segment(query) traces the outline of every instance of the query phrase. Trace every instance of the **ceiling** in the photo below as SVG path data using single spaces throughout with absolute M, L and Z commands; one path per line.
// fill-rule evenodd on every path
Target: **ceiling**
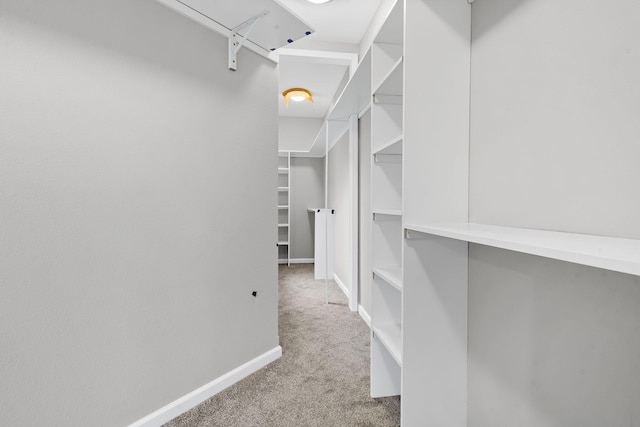
M 323 118 L 326 114 L 336 93 L 348 70 L 348 64 L 311 63 L 310 58 L 297 56 L 281 55 L 279 62 L 279 93 L 293 87 L 308 88 L 312 93 L 314 102 L 296 102 L 290 101 L 288 107 L 285 106 L 284 97 L 279 96 L 279 115 L 291 117 L 308 117 Z
M 314 103 L 306 101 L 300 103 L 290 102 L 286 108 L 282 96 L 279 102 L 279 115 L 291 117 L 311 117 L 324 118 L 348 70 L 350 61 L 344 60 L 345 52 L 357 53 L 360 43 L 382 0 L 333 0 L 324 4 L 314 4 L 304 0 L 276 0 L 315 29 L 314 33 L 290 45 L 291 50 L 287 55 L 281 54 L 279 61 L 279 86 L 280 92 L 292 87 L 302 87 L 310 90 L 313 94 Z M 299 54 L 294 53 L 297 46 L 302 46 Z M 317 56 L 308 51 L 318 51 Z M 336 57 L 344 58 L 340 61 L 336 61 Z
M 310 36 L 312 39 L 320 41 L 354 44 L 359 44 L 373 17 L 380 4 L 380 0 L 333 0 L 323 4 L 314 4 L 304 0 L 278 0 L 278 2 L 285 6 L 315 29 L 315 33 Z

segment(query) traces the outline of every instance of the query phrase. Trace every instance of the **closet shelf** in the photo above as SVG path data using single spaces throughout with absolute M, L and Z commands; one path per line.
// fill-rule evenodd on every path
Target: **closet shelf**
M 284 223 L 280 223 L 279 222 L 278 227 L 283 227 L 281 228 L 287 227 L 290 225 L 285 223 Z
M 382 325 L 372 326 L 372 332 L 389 352 L 399 366 L 402 366 L 402 330 L 400 324 L 392 323 L 387 323 Z
M 374 215 L 380 215 L 397 216 L 401 216 L 402 214 L 402 210 L 400 209 L 377 209 L 375 208 L 371 210 Z
M 288 246 L 289 244 L 289 242 L 287 241 L 278 241 L 278 246 Z
M 343 119 L 351 115 L 360 113 L 367 105 L 370 101 L 371 75 L 371 57 L 370 52 L 367 52 L 349 80 L 341 93 L 327 115 L 327 120 L 332 120 Z
M 240 24 L 257 15 L 263 15 L 251 30 L 249 24 L 238 29 L 239 35 L 247 37 L 245 44 L 253 50 L 258 47 L 266 52 L 288 45 L 293 40 L 297 40 L 315 32 L 310 26 L 278 1 L 268 0 L 245 0 L 240 7 L 234 2 L 219 0 L 156 0 L 163 4 L 207 27 L 226 35 Z
M 278 187 L 278 191 L 281 192 L 285 192 L 289 190 L 289 188 L 287 187 Z
M 392 66 L 389 72 L 387 73 L 378 86 L 373 92 L 374 95 L 394 95 L 398 96 L 403 94 L 403 57 L 401 56 Z
M 401 269 L 398 265 L 398 267 L 389 267 L 383 268 L 373 267 L 372 270 L 374 274 L 396 289 L 402 292 L 402 274 Z
M 640 275 L 640 240 L 591 235 L 489 225 L 470 223 L 459 223 L 455 224 L 435 224 L 423 226 L 419 225 L 406 224 L 407 238 L 412 238 L 411 232 L 424 233 L 539 256 L 635 275 Z
M 383 144 L 372 153 L 374 156 L 379 154 L 384 155 L 393 155 L 402 154 L 403 150 L 402 144 L 403 138 L 402 134 L 388 141 Z
M 287 205 L 278 205 L 278 209 L 287 209 L 290 207 Z
M 278 173 L 281 174 L 287 174 L 289 171 L 289 169 L 287 168 L 278 168 Z

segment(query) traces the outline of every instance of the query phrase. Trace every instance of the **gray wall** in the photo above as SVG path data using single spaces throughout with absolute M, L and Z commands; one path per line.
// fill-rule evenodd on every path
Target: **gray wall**
M 277 346 L 277 272 L 275 259 L 276 195 L 277 87 L 275 65 L 245 50 L 240 51 L 238 72 L 226 70 L 227 40 L 151 1 L 5 0 L 0 3 L 0 85 L 0 288 L 0 425 L 114 426 L 128 424 Z
M 329 151 L 328 158 L 328 209 L 335 209 L 335 273 L 345 286 L 350 290 L 351 279 L 350 270 L 351 255 L 349 250 L 350 232 L 350 196 L 349 155 L 349 134 L 347 131 Z
M 474 222 L 626 237 L 639 238 L 640 150 L 640 50 L 636 49 L 640 38 L 640 3 L 634 0 L 621 0 L 613 6 L 599 1 L 508 0 L 484 0 L 473 3 L 470 186 L 470 220 Z M 640 278 L 470 244 L 469 357 L 469 425 L 610 426 L 640 425 L 640 335 L 636 334 L 640 318 Z
M 324 208 L 324 181 L 325 169 L 324 158 L 305 158 L 291 157 L 291 164 L 291 251 L 290 258 L 295 259 L 314 259 L 314 242 L 315 214 L 307 211 L 308 208 Z
M 371 108 L 363 114 L 359 121 L 359 131 L 358 131 L 359 143 L 359 243 L 359 303 L 370 316 L 371 312 L 371 289 L 372 277 L 371 273 L 372 269 L 371 258 L 372 254 L 371 249 L 372 222 L 371 207 Z

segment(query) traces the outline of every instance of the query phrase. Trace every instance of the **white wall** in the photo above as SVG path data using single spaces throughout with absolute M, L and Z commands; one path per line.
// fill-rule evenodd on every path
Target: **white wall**
M 473 3 L 470 162 L 470 221 L 483 223 L 639 238 L 640 151 L 640 49 L 640 3 L 634 0 L 622 0 L 613 5 L 594 0 L 557 2 L 552 0 L 481 0 Z M 473 245 L 470 249 L 469 348 L 469 425 L 603 426 L 640 425 L 640 339 L 636 331 L 640 320 L 640 278 Z
M 306 210 L 310 208 L 324 208 L 325 167 L 323 158 L 311 158 L 291 157 L 291 243 L 291 259 L 314 259 L 315 214 Z
M 541 427 L 570 426 L 598 427 L 603 426 L 640 426 L 640 337 L 638 332 L 640 297 L 640 278 L 634 276 L 470 244 L 469 257 L 469 355 L 468 366 L 469 426 L 537 426 Z
M 284 117 L 278 117 L 278 128 L 279 132 L 278 139 L 278 149 L 282 151 L 309 151 L 315 140 L 322 125 L 324 120 L 320 118 Z
M 349 169 L 349 133 L 347 132 L 339 139 L 329 152 L 328 157 L 328 209 L 335 209 L 335 273 L 345 286 L 350 290 L 351 280 L 350 226 L 350 212 L 351 196 Z
M 489 0 L 473 4 L 472 79 L 471 102 L 471 170 L 470 219 L 475 222 L 635 238 L 640 238 L 640 203 L 630 194 L 640 194 L 640 169 L 638 165 L 640 130 L 640 51 L 637 47 L 640 36 L 640 1 L 620 0 L 613 6 L 594 0 L 567 0 L 560 5 L 554 0 L 519 1 Z
M 276 199 L 277 84 L 274 64 L 242 49 L 237 73 L 226 70 L 227 40 L 150 1 L 61 1 L 7 0 L 0 3 L 0 85 L 0 285 L 0 425 L 58 425 L 71 426 L 126 425 L 277 346 L 277 272 L 275 259 Z

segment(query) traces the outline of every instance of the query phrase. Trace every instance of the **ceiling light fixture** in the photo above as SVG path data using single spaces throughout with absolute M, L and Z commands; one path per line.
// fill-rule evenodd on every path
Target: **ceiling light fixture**
M 326 3 L 332 0 L 306 0 L 309 2 L 315 4 L 321 4 Z
M 309 90 L 302 88 L 291 88 L 282 92 L 282 96 L 284 96 L 285 104 L 288 108 L 289 99 L 295 102 L 301 102 L 305 100 L 308 100 L 313 103 L 313 98 L 311 93 Z

